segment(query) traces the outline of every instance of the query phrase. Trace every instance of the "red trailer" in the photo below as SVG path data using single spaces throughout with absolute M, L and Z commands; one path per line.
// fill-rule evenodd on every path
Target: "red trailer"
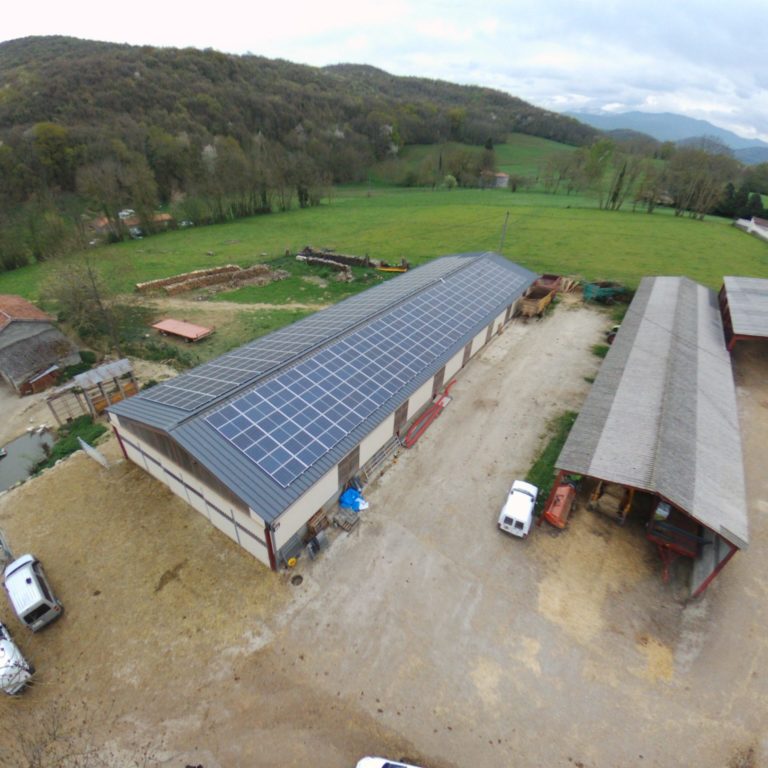
M 171 335 L 183 339 L 188 342 L 196 342 L 211 335 L 215 329 L 172 319 L 166 319 L 151 325 L 163 335 Z
M 552 494 L 544 511 L 543 516 L 546 521 L 555 527 L 562 529 L 566 527 L 570 515 L 572 511 L 576 494 L 576 490 L 573 485 L 564 483 L 557 486 Z

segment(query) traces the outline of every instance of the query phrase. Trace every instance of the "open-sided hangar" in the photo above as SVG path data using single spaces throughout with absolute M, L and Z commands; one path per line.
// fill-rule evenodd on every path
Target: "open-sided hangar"
M 738 340 L 768 340 L 768 279 L 737 276 L 725 276 L 719 295 L 719 300 L 727 346 L 731 351 Z
M 109 417 L 127 458 L 136 462 L 264 563 L 276 570 L 300 546 L 310 519 L 391 442 L 432 398 L 513 317 L 515 304 L 536 275 L 496 254 L 478 253 L 445 256 L 261 338 L 109 408 Z
M 693 559 L 691 594 L 700 595 L 735 553 L 748 545 L 747 512 L 739 419 L 730 357 L 726 348 L 716 293 L 682 277 L 651 277 L 642 282 L 555 466 L 563 473 L 577 473 L 598 481 L 598 490 L 611 483 L 624 489 L 624 517 L 629 511 L 637 491 L 650 497 L 647 535 L 666 559 L 680 554 Z

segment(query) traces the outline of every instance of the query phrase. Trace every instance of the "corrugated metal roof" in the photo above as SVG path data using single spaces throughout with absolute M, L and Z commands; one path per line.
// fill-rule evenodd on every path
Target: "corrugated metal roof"
M 326 330 L 326 339 L 318 341 L 316 332 L 311 334 L 312 347 L 300 346 L 299 351 L 265 373 L 231 389 L 227 396 L 213 399 L 192 414 L 144 396 L 135 397 L 111 407 L 111 412 L 166 431 L 186 450 L 266 520 L 272 521 L 303 494 L 368 434 L 437 371 L 485 326 L 525 291 L 537 275 L 495 254 L 465 254 L 441 258 L 292 325 L 288 329 L 312 331 L 311 321 L 335 310 L 329 320 L 327 315 L 320 327 Z M 452 281 L 450 276 L 468 268 L 477 272 L 478 277 L 498 282 L 498 269 L 489 270 L 489 265 L 503 265 L 511 287 L 507 296 L 493 305 L 471 331 L 458 335 L 452 343 L 420 376 L 395 394 L 285 489 L 279 485 L 204 420 L 206 414 L 253 387 L 260 381 L 302 358 L 319 351 L 342 335 L 361 330 L 384 312 L 438 283 L 443 283 L 445 288 L 457 290 L 461 282 L 458 277 Z M 263 338 L 267 341 L 283 335 L 279 331 Z
M 724 282 L 734 335 L 768 337 L 768 279 L 730 276 L 725 276 Z
M 311 353 L 315 349 L 348 332 L 402 302 L 452 273 L 465 267 L 484 254 L 458 254 L 439 258 L 267 335 L 156 386 L 139 395 L 110 407 L 111 411 L 165 430 L 216 403 Z M 148 401 L 158 405 L 153 408 Z
M 82 388 L 88 388 L 93 387 L 105 381 L 120 377 L 133 371 L 130 361 L 124 357 L 122 359 L 103 364 L 95 368 L 76 375 L 74 378 L 76 385 Z
M 659 494 L 738 547 L 746 547 L 748 539 L 747 514 L 738 411 L 730 358 L 724 346 L 721 320 L 715 293 L 685 278 L 659 277 L 644 278 L 555 466 L 559 468 Z
M 37 373 L 55 362 L 70 362 L 72 357 L 77 357 L 77 349 L 72 342 L 52 325 L 40 324 L 41 332 L 34 335 L 25 337 L 7 346 L 0 349 L 0 368 L 6 376 L 18 385 L 30 376 Z

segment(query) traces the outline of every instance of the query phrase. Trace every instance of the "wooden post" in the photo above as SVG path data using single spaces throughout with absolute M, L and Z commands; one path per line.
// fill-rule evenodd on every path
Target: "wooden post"
M 62 422 L 57 413 L 53 405 L 53 398 L 49 397 L 50 398 L 46 398 L 46 403 L 51 411 L 58 425 L 62 427 Z

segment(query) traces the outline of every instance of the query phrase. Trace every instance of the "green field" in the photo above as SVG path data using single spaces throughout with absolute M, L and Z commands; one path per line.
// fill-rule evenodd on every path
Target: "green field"
M 536 179 L 549 157 L 554 153 L 575 151 L 574 147 L 537 137 L 523 134 L 510 134 L 505 143 L 494 145 L 497 169 L 504 172 Z M 429 160 L 434 168 L 440 155 L 445 158 L 452 152 L 473 152 L 478 154 L 483 151 L 483 147 L 471 147 L 458 143 L 447 143 L 439 146 L 425 146 L 415 145 L 402 148 L 397 158 L 380 162 L 371 169 L 370 178 L 373 185 L 387 185 L 403 183 L 409 172 L 417 174 L 420 167 Z
M 405 257 L 415 265 L 444 254 L 499 249 L 504 217 L 510 216 L 503 255 L 535 271 L 567 274 L 589 279 L 616 279 L 635 287 L 644 275 L 663 274 L 686 275 L 716 289 L 726 274 L 768 277 L 768 244 L 743 233 L 718 218 L 696 221 L 658 209 L 654 214 L 600 211 L 594 201 L 583 197 L 489 190 L 359 189 L 338 189 L 330 203 L 316 208 L 272 214 L 226 224 L 171 232 L 142 240 L 92 248 L 88 252 L 97 263 L 109 287 L 116 292 L 131 292 L 136 282 L 220 264 L 237 263 L 243 266 L 293 253 L 308 244 L 395 262 Z M 52 261 L 0 274 L 0 293 L 17 293 L 35 300 L 52 272 Z M 278 283 L 247 293 L 248 301 L 277 301 L 286 288 Z M 295 296 L 296 301 L 318 300 L 318 296 Z

